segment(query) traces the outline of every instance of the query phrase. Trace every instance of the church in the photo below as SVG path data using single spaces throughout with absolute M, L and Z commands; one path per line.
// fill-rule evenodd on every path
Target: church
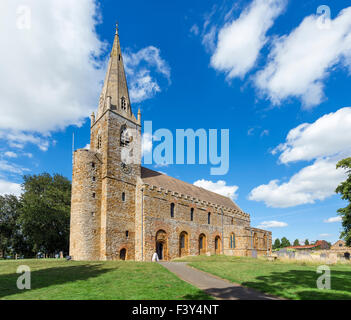
M 91 136 L 90 149 L 79 149 L 74 152 L 72 187 L 70 233 L 70 255 L 73 260 L 122 260 L 151 261 L 155 251 L 161 261 L 189 255 L 212 255 L 219 254 L 239 256 L 271 255 L 272 232 L 250 227 L 250 215 L 242 210 L 229 198 L 168 176 L 141 166 L 139 162 L 126 163 L 124 154 L 134 152 L 134 156 L 141 157 L 141 114 L 139 110 L 136 118 L 132 111 L 117 28 L 97 113 L 91 115 Z M 137 132 L 134 136 L 129 132 Z

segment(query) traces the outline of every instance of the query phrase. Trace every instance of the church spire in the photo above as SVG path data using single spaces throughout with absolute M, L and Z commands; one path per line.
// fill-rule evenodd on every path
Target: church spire
M 114 41 L 109 61 L 106 75 L 103 88 L 100 97 L 97 120 L 106 110 L 112 110 L 135 122 L 137 121 L 132 112 L 128 89 L 124 67 L 119 37 L 118 24 L 116 24 L 116 29 Z

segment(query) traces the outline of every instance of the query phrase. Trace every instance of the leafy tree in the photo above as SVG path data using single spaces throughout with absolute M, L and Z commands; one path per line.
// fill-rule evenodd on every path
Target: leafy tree
M 307 238 L 304 243 L 305 245 L 309 245 L 309 240 Z
M 351 158 L 346 158 L 346 159 L 339 161 L 336 168 L 341 168 L 345 169 L 348 176 L 346 180 L 337 187 L 336 192 L 340 194 L 342 199 L 348 201 L 348 205 L 344 208 L 342 208 L 337 211 L 342 218 L 342 224 L 343 230 L 340 237 L 346 241 L 346 245 L 351 246 Z
M 14 248 L 16 245 L 16 237 L 19 242 L 19 226 L 17 221 L 19 214 L 19 210 L 21 206 L 20 202 L 16 196 L 12 195 L 7 195 L 3 196 L 0 196 L 0 249 L 3 257 L 6 255 L 13 253 Z
M 275 241 L 273 245 L 273 249 L 278 249 L 282 246 L 281 245 L 279 238 L 278 238 L 276 239 L 275 240 Z
M 289 240 L 285 237 L 284 236 L 281 240 L 281 247 L 283 248 L 291 246 L 291 244 Z
M 296 239 L 293 244 L 295 246 L 299 246 L 300 244 L 298 239 Z
M 38 175 L 28 175 L 24 176 L 22 203 L 19 219 L 24 235 L 32 245 L 35 252 L 41 251 L 45 253 L 50 254 L 60 251 L 68 252 L 69 240 L 70 208 L 71 194 L 71 182 L 66 178 L 56 173 L 53 177 L 49 174 L 45 173 Z

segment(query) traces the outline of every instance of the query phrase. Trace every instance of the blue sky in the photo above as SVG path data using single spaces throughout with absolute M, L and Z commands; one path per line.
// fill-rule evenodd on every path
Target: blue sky
M 71 179 L 72 150 L 72 134 L 75 133 L 75 148 L 84 148 L 89 142 L 89 114 L 96 109 L 107 58 L 112 45 L 116 20 L 119 24 L 119 33 L 133 99 L 133 110 L 141 109 L 143 121 L 152 119 L 154 130 L 165 127 L 175 133 L 175 129 L 230 129 L 230 170 L 226 176 L 210 176 L 210 165 L 173 165 L 151 168 L 191 183 L 201 180 L 198 184 L 216 190 L 230 191 L 240 207 L 251 215 L 252 225 L 266 227 L 273 232 L 273 238 L 287 236 L 290 240 L 301 239 L 337 241 L 341 227 L 341 222 L 325 223 L 329 219 L 337 216 L 336 210 L 346 205 L 333 191 L 345 174 L 335 170 L 335 162 L 350 155 L 351 98 L 349 94 L 351 65 L 351 12 L 348 1 L 306 1 L 302 3 L 282 0 L 256 1 L 151 1 L 104 1 L 98 5 L 93 1 L 73 5 L 71 1 L 27 1 L 3 2 L 0 7 L 7 29 L 0 32 L 8 51 L 0 53 L 2 81 L 0 110 L 4 116 L 0 123 L 0 193 L 18 192 L 22 174 L 60 173 Z M 316 14 L 321 4 L 330 6 L 331 24 Z

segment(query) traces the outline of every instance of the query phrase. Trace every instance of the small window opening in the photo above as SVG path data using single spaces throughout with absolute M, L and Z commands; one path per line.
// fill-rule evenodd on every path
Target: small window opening
M 173 203 L 171 203 L 170 212 L 171 210 L 170 214 L 171 212 L 171 218 L 174 218 L 174 210 L 175 204 Z
M 124 202 L 126 198 L 125 192 L 123 192 L 122 195 L 122 201 Z
M 194 217 L 194 208 L 191 208 L 190 216 L 190 220 L 193 221 Z

